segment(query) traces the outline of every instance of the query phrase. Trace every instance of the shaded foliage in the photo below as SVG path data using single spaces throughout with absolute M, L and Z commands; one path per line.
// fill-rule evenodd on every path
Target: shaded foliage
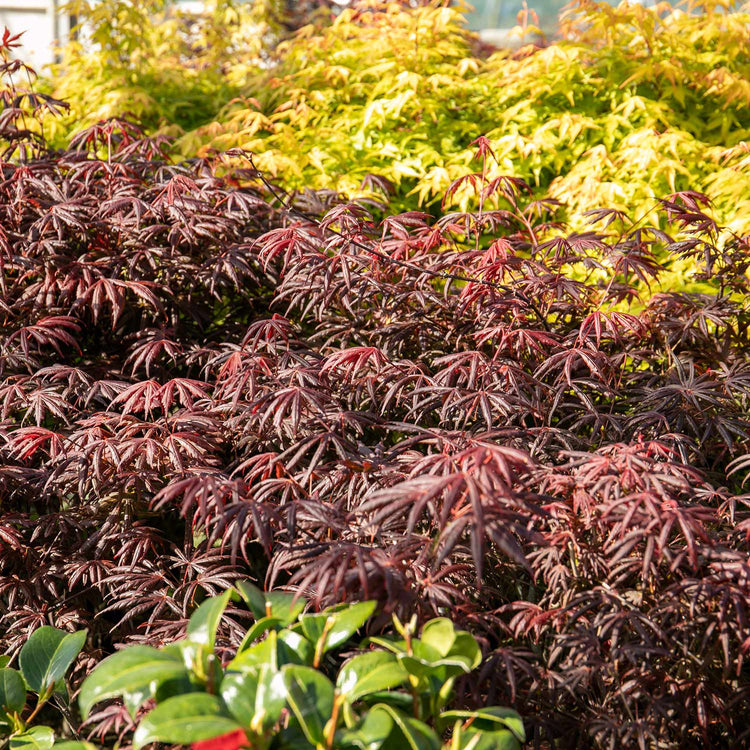
M 68 150 L 54 152 L 27 127 L 10 85 L 1 126 L 7 151 L 1 166 L 0 491 L 0 642 L 13 651 L 43 623 L 70 630 L 86 627 L 105 653 L 122 641 L 162 644 L 180 635 L 196 602 L 227 589 L 240 575 L 299 591 L 319 606 L 366 598 L 379 601 L 383 626 L 393 614 L 425 619 L 446 614 L 481 637 L 487 657 L 480 680 L 465 686 L 465 701 L 513 704 L 525 718 L 533 740 L 568 747 L 722 746 L 747 743 L 748 545 L 750 522 L 742 486 L 750 466 L 747 238 L 718 233 L 702 194 L 685 191 L 661 201 L 676 231 L 669 234 L 617 211 L 592 211 L 586 232 L 570 232 L 556 222 L 557 203 L 534 200 L 518 178 L 491 179 L 492 149 L 483 137 L 475 145 L 481 169 L 460 180 L 477 192 L 477 210 L 453 209 L 451 187 L 438 220 L 414 211 L 373 221 L 368 203 L 340 203 L 332 193 L 299 193 L 288 210 L 274 188 L 251 167 L 220 178 L 220 157 L 170 164 L 161 157 L 162 142 L 117 119 L 99 123 L 75 137 Z M 645 292 L 687 257 L 715 285 L 712 293 Z M 127 715 L 115 705 L 92 716 L 88 728 L 103 738 L 126 731 Z M 217 648 L 236 647 L 244 629 L 230 610 Z

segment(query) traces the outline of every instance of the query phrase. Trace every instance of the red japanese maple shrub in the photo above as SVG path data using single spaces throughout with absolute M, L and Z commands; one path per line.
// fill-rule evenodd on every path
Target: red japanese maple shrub
M 300 590 L 320 605 L 357 598 L 379 599 L 384 614 L 449 615 L 482 637 L 487 654 L 481 682 L 465 688 L 466 701 L 512 704 L 522 713 L 535 741 L 560 747 L 741 746 L 748 742 L 749 519 L 742 485 L 750 465 L 747 239 L 721 232 L 709 215 L 705 196 L 686 191 L 663 200 L 670 232 L 592 205 L 592 230 L 572 235 L 554 222 L 555 202 L 535 199 L 517 178 L 487 179 L 491 152 L 483 139 L 478 144 L 482 169 L 449 190 L 475 189 L 471 210 L 388 215 L 386 192 L 376 222 L 365 204 L 337 204 L 333 195 L 305 194 L 288 201 L 250 167 L 223 178 L 220 158 L 170 164 L 163 143 L 121 120 L 102 123 L 77 136 L 67 151 L 52 151 L 25 121 L 37 107 L 62 105 L 8 87 L 0 134 L 7 146 L 0 169 L 0 641 L 14 650 L 40 624 L 90 629 L 90 656 L 124 641 L 166 642 L 180 634 L 195 603 L 242 575 Z M 687 260 L 707 284 L 701 292 L 656 291 L 676 260 Z M 124 709 L 113 705 L 91 718 L 94 734 L 107 742 L 128 726 Z M 229 612 L 218 646 L 236 644 L 242 631 Z

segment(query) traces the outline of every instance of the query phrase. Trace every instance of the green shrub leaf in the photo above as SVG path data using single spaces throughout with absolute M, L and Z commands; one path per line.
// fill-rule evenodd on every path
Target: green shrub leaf
M 434 648 L 442 657 L 446 656 L 450 652 L 456 638 L 456 632 L 452 622 L 446 618 L 436 618 L 425 624 L 420 635 L 420 640 Z
M 295 597 L 292 593 L 274 591 L 264 592 L 254 585 L 247 581 L 241 581 L 236 584 L 236 588 L 245 600 L 254 616 L 259 620 L 268 616 L 278 618 L 284 625 L 288 625 L 294 621 L 303 610 L 305 605 L 305 600 L 298 596 L 295 602 Z
M 336 683 L 337 690 L 351 703 L 366 695 L 398 686 L 404 683 L 408 675 L 399 662 L 394 654 L 386 651 L 374 651 L 368 653 L 360 654 L 353 657 L 344 664 L 339 672 Z
M 503 726 L 510 730 L 520 742 L 525 742 L 526 738 L 525 731 L 521 717 L 517 712 L 511 709 L 502 707 L 488 707 L 470 711 L 455 710 L 443 712 L 440 717 L 443 726 L 458 720 L 464 721 L 472 718 L 472 727 L 476 729 L 484 729 L 497 731 L 498 726 Z
M 339 730 L 336 735 L 337 742 L 344 746 L 353 746 L 362 750 L 378 750 L 388 738 L 393 728 L 393 720 L 387 712 L 379 709 L 375 709 L 367 712 L 364 716 L 356 725 L 349 729 Z
M 142 720 L 134 735 L 133 748 L 137 750 L 147 744 L 154 742 L 185 745 L 219 736 L 241 728 L 234 719 L 223 715 L 221 701 L 215 696 L 204 693 L 192 693 L 171 698 L 159 705 Z
M 452 657 L 456 656 L 464 658 L 472 670 L 478 667 L 482 660 L 482 653 L 476 640 L 470 633 L 463 631 L 456 631 L 455 638 L 448 655 Z
M 67 670 L 80 652 L 86 640 L 86 630 L 70 633 L 48 626 L 43 626 L 32 634 L 22 648 L 19 655 L 19 666 L 28 687 L 36 693 L 42 693 L 65 675 Z
M 385 704 L 376 704 L 371 712 L 383 711 L 389 716 L 400 731 L 404 741 L 399 747 L 407 747 L 411 750 L 439 750 L 441 745 L 440 738 L 430 727 L 423 722 L 408 716 Z
M 306 737 L 313 745 L 322 744 L 324 740 L 324 728 L 332 713 L 334 700 L 334 688 L 332 683 L 321 673 L 310 667 L 295 665 L 287 665 L 282 671 L 287 691 L 287 700 Z
M 461 738 L 457 750 L 496 750 L 521 750 L 521 745 L 514 733 L 508 730 L 491 731 L 481 730 L 475 730 L 473 726 L 461 732 Z
M 369 601 L 350 605 L 345 605 L 341 608 L 329 609 L 317 614 L 304 615 L 299 619 L 305 636 L 316 645 L 316 651 L 323 653 L 344 643 L 368 620 L 375 610 L 376 602 Z M 321 648 L 318 644 L 325 635 L 325 639 Z
M 179 655 L 160 651 L 148 646 L 137 645 L 129 647 L 106 658 L 86 679 L 81 688 L 78 699 L 83 719 L 87 717 L 92 706 L 99 701 L 120 696 L 127 692 L 139 691 L 155 681 L 159 684 L 167 680 L 188 675 L 189 674 Z
M 227 674 L 221 684 L 220 693 L 230 713 L 242 726 L 251 728 L 255 733 L 269 728 L 277 722 L 286 703 L 287 692 L 283 674 L 266 667 L 261 667 L 254 671 Z
M 263 617 L 258 620 L 249 628 L 244 637 L 237 650 L 238 654 L 252 645 L 257 639 L 270 630 L 277 630 L 286 624 L 280 617 Z
M 203 602 L 192 615 L 189 620 L 186 633 L 188 640 L 204 645 L 210 649 L 214 647 L 216 632 L 222 615 L 233 590 L 229 589 L 219 596 L 212 597 Z
M 50 750 L 54 742 L 54 732 L 50 727 L 44 726 L 35 726 L 22 733 L 14 735 L 10 740 L 9 744 L 10 750 Z
M 8 668 L 0 668 L 0 708 L 5 709 L 9 713 L 13 712 L 20 713 L 24 708 L 26 701 L 26 686 L 20 673 L 16 670 Z

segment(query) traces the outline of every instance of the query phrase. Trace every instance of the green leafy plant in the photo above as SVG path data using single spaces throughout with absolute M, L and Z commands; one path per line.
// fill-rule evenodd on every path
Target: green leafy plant
M 369 637 L 360 649 L 341 662 L 338 652 L 375 612 L 375 601 L 336 605 L 317 613 L 303 613 L 304 601 L 284 592 L 264 593 L 244 580 L 235 587 L 256 618 L 232 659 L 223 665 L 214 650 L 217 627 L 234 590 L 204 601 L 190 618 L 185 638 L 158 649 L 147 646 L 131 646 L 105 659 L 84 681 L 78 697 L 84 719 L 97 702 L 121 697 L 133 717 L 149 698 L 157 705 L 140 720 L 132 741 L 135 750 L 153 742 L 188 745 L 241 730 L 252 748 L 368 749 L 407 747 L 417 750 L 445 747 L 451 750 L 512 750 L 526 739 L 522 722 L 516 711 L 495 706 L 475 711 L 449 710 L 455 679 L 476 669 L 482 657 L 474 636 L 455 628 L 448 618 L 427 621 L 418 637 L 416 616 L 404 625 L 394 615 L 395 637 Z M 441 734 L 452 728 L 451 738 L 442 746 Z
M 257 165 L 279 176 L 290 187 L 336 188 L 352 197 L 364 194 L 372 173 L 386 179 L 395 190 L 396 205 L 403 210 L 436 204 L 450 184 L 470 169 L 472 139 L 486 134 L 498 159 L 491 178 L 513 175 L 565 204 L 569 220 L 579 229 L 586 225 L 586 212 L 596 206 L 655 216 L 655 202 L 660 196 L 691 188 L 708 194 L 714 202 L 718 220 L 738 232 L 748 231 L 748 161 L 750 47 L 746 32 L 749 16 L 745 7 L 705 0 L 678 7 L 663 2 L 649 8 L 623 1 L 614 9 L 609 3 L 577 0 L 563 14 L 557 39 L 549 45 L 526 45 L 514 54 L 502 49 L 485 58 L 479 57 L 460 8 L 430 2 L 414 9 L 398 3 L 359 3 L 317 32 L 302 33 L 280 47 L 279 62 L 261 76 L 247 80 L 242 97 L 228 103 L 216 120 L 183 137 L 183 154 L 191 155 L 202 147 L 228 148 L 239 146 L 255 152 Z M 460 194 L 463 210 L 472 202 L 469 191 Z
M 565 11 L 555 42 L 480 56 L 476 38 L 466 30 L 463 9 L 436 2 L 410 7 L 405 3 L 359 2 L 342 12 L 332 23 L 309 26 L 276 47 L 280 35 L 264 31 L 261 6 L 246 7 L 218 0 L 202 18 L 197 38 L 177 31 L 186 27 L 171 2 L 139 9 L 137 24 L 112 23 L 110 19 L 137 12 L 121 0 L 108 0 L 85 13 L 107 43 L 92 51 L 71 45 L 50 89 L 73 105 L 70 117 L 52 126 L 61 134 L 108 116 L 130 113 L 151 129 L 171 124 L 187 131 L 178 148 L 186 158 L 208 150 L 240 147 L 254 151 L 258 166 L 278 176 L 288 188 L 334 188 L 352 197 L 368 193 L 375 174 L 396 190 L 393 205 L 403 210 L 436 204 L 450 184 L 468 170 L 472 156 L 470 141 L 486 133 L 498 158 L 495 176 L 512 174 L 566 204 L 569 219 L 580 229 L 592 204 L 637 213 L 652 212 L 658 196 L 687 189 L 704 191 L 713 199 L 718 219 L 738 233 L 748 230 L 748 158 L 747 154 L 750 48 L 747 41 L 748 12 L 732 3 L 690 2 L 683 10 L 662 2 L 653 7 L 579 0 Z
M 79 34 L 64 47 L 61 62 L 51 67 L 45 86 L 63 98 L 75 101 L 75 108 L 64 118 L 50 119 L 47 125 L 48 135 L 63 147 L 70 133 L 113 116 L 126 116 L 152 131 L 159 130 L 175 133 L 193 129 L 214 120 L 222 107 L 242 94 L 247 81 L 270 64 L 269 56 L 278 42 L 299 26 L 316 18 L 323 18 L 331 0 L 306 0 L 295 3 L 293 10 L 280 0 L 208 0 L 191 9 L 174 0 L 96 0 L 69 0 L 64 9 L 79 21 Z
M 49 704 L 56 705 L 64 717 L 68 718 L 68 690 L 65 679 L 66 673 L 79 654 L 86 640 L 86 630 L 69 633 L 51 626 L 43 626 L 32 634 L 21 649 L 18 657 L 19 669 L 9 668 L 10 656 L 0 656 L 0 747 L 8 747 L 12 750 L 50 750 L 53 746 L 62 750 L 89 750 L 94 747 L 89 743 L 78 741 L 55 741 L 55 733 L 52 727 L 34 723 L 40 713 Z M 27 708 L 30 692 L 34 696 L 32 709 Z
M 665 2 L 651 7 L 579 0 L 565 10 L 555 42 L 482 56 L 459 5 L 356 2 L 330 23 L 307 26 L 286 42 L 266 19 L 273 3 L 236 4 L 229 0 L 216 0 L 202 16 L 190 19 L 167 0 L 132 6 L 124 0 L 108 0 L 90 7 L 81 2 L 79 12 L 96 31 L 98 47 L 71 44 L 49 84 L 52 93 L 71 102 L 71 115 L 48 126 L 61 144 L 66 134 L 108 116 L 129 114 L 150 130 L 166 127 L 186 131 L 177 149 L 184 158 L 238 146 L 255 152 L 257 165 L 280 178 L 288 189 L 333 188 L 351 197 L 367 194 L 373 186 L 373 174 L 395 191 L 391 206 L 403 211 L 437 204 L 448 186 L 469 169 L 473 151 L 468 144 L 481 134 L 487 135 L 498 158 L 492 177 L 513 175 L 565 203 L 570 221 L 580 230 L 592 205 L 657 217 L 654 207 L 659 196 L 689 189 L 704 192 L 713 199 L 717 220 L 740 234 L 750 229 L 748 135 L 750 131 L 750 46 L 747 41 L 748 12 L 732 3 L 703 0 L 677 8 Z M 468 191 L 459 194 L 464 210 L 472 199 Z
M 220 106 L 238 95 L 237 80 L 247 68 L 253 69 L 259 60 L 264 44 L 275 35 L 268 19 L 274 2 L 237 3 L 232 0 L 209 0 L 200 12 L 191 12 L 168 0 L 90 2 L 86 0 L 72 0 L 65 8 L 81 22 L 81 37 L 66 45 L 60 63 L 52 67 L 47 87 L 66 99 L 73 99 L 77 105 L 66 117 L 48 120 L 48 136 L 65 146 L 69 132 L 90 126 L 102 119 L 125 114 L 151 130 L 166 129 L 175 132 L 194 128 L 212 120 Z

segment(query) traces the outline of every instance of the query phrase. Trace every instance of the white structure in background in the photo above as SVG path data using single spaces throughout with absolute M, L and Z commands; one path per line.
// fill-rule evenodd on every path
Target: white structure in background
M 0 0 L 0 33 L 5 25 L 13 33 L 25 32 L 22 38 L 23 46 L 17 50 L 17 56 L 39 70 L 54 59 L 55 47 L 65 43 L 76 23 L 76 19 L 59 11 L 66 0 Z M 516 15 L 523 5 L 523 0 L 469 0 L 474 9 L 468 17 L 470 27 L 479 32 L 481 37 L 491 43 L 501 46 L 516 46 L 520 40 L 509 33 L 516 22 Z M 542 28 L 550 30 L 554 28 L 557 15 L 568 0 L 527 0 L 529 7 L 538 11 Z M 195 11 L 200 10 L 201 0 L 177 0 L 186 10 Z M 651 6 L 655 0 L 634 0 Z M 341 5 L 347 0 L 335 0 Z M 615 3 L 619 0 L 607 0 Z
M 62 13 L 59 9 L 64 0 L 0 0 L 0 33 L 5 26 L 14 34 L 24 32 L 21 38 L 22 46 L 16 50 L 16 56 L 39 70 L 54 60 L 55 46 L 67 39 L 76 19 Z

